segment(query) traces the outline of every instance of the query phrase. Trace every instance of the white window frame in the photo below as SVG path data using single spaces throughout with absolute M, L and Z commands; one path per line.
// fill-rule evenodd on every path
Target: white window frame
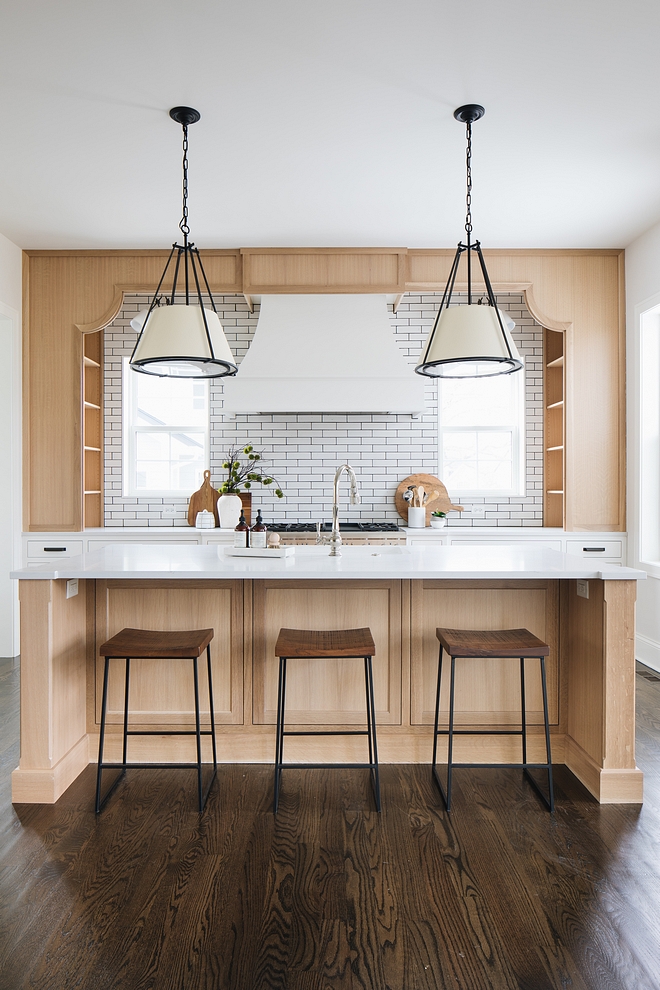
M 122 480 L 123 496 L 128 497 L 161 498 L 182 498 L 191 495 L 189 491 L 169 489 L 138 489 L 135 484 L 136 464 L 136 438 L 138 433 L 143 432 L 202 432 L 200 426 L 181 423 L 173 425 L 138 425 L 136 421 L 137 413 L 137 377 L 142 374 L 131 369 L 129 364 L 130 358 L 124 357 L 122 363 L 122 423 L 123 427 L 122 464 Z M 206 388 L 206 401 L 207 415 L 204 430 L 204 464 L 210 464 L 210 397 L 208 380 L 201 379 Z M 200 379 L 195 380 L 199 385 Z
M 520 371 L 514 372 L 509 376 L 517 385 L 514 391 L 516 408 L 515 413 L 516 417 L 515 422 L 501 425 L 481 425 L 477 419 L 471 425 L 444 427 L 442 420 L 442 395 L 443 381 L 438 377 L 438 476 L 446 483 L 443 458 L 443 439 L 445 433 L 470 433 L 479 432 L 510 433 L 512 454 L 512 487 L 505 489 L 461 489 L 450 486 L 454 497 L 468 498 L 508 498 L 525 497 L 525 473 L 526 453 L 525 392 L 526 384 L 524 366 Z

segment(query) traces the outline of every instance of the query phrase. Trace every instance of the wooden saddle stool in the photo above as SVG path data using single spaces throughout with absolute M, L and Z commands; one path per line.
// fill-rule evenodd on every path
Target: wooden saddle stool
M 282 772 L 284 768 L 308 769 L 313 768 L 370 768 L 377 812 L 381 810 L 373 681 L 372 658 L 376 648 L 369 628 L 328 631 L 318 631 L 281 628 L 275 647 L 275 653 L 279 658 L 279 670 L 274 793 L 274 812 L 277 813 Z M 343 659 L 347 658 L 364 659 L 367 730 L 290 731 L 285 729 L 287 661 L 294 658 L 315 659 Z M 309 736 L 364 735 L 368 737 L 369 763 L 283 763 L 283 741 L 285 736 Z
M 210 647 L 214 634 L 214 629 L 186 631 L 159 631 L 125 628 L 100 647 L 99 654 L 105 658 L 95 809 L 98 814 L 125 774 L 127 768 L 139 769 L 188 768 L 197 770 L 198 811 L 202 812 L 217 772 L 217 759 Z M 130 664 L 133 659 L 192 660 L 195 704 L 195 729 L 171 731 L 137 731 L 128 729 Z M 196 736 L 197 763 L 127 763 L 127 740 L 132 735 L 180 736 L 192 735 Z M 125 659 L 122 762 L 118 763 L 104 763 L 103 759 L 108 693 L 109 666 L 111 659 Z M 198 659 L 206 649 L 210 722 L 210 730 L 201 730 L 198 670 Z M 202 780 L 202 751 L 201 736 L 210 735 L 212 740 L 213 774 L 204 793 Z M 120 769 L 120 773 L 101 800 L 102 772 L 108 769 Z
M 525 775 L 544 801 L 551 813 L 554 809 L 554 799 L 545 662 L 550 647 L 525 629 L 495 630 L 469 630 L 436 628 L 436 636 L 440 642 L 435 712 L 432 772 L 449 813 L 451 806 L 452 775 L 454 768 L 522 768 Z M 520 663 L 521 707 L 521 730 L 494 730 L 454 729 L 455 661 L 464 658 L 494 659 L 499 658 L 518 658 Z M 453 761 L 454 735 L 520 735 L 522 739 L 522 763 L 457 763 Z M 527 728 L 525 690 L 525 658 L 538 658 L 540 665 L 546 749 L 546 763 L 540 764 L 527 762 Z M 449 713 L 448 729 L 438 728 L 443 658 L 443 650 L 451 657 Z M 437 741 L 439 735 L 448 735 L 447 783 L 445 790 L 437 770 Z M 547 770 L 548 792 L 547 797 L 529 772 L 533 769 Z

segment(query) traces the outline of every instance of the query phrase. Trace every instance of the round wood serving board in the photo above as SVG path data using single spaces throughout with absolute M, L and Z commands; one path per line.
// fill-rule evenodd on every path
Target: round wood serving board
M 450 510 L 463 511 L 463 507 L 451 503 L 445 486 L 440 479 L 429 474 L 418 473 L 404 479 L 399 485 L 395 494 L 395 504 L 400 516 L 407 522 L 408 514 L 408 505 L 403 498 L 403 493 L 411 486 L 415 487 L 422 485 L 427 493 L 439 492 L 439 497 L 426 506 L 426 524 L 429 525 L 431 513 L 435 511 L 449 512 Z

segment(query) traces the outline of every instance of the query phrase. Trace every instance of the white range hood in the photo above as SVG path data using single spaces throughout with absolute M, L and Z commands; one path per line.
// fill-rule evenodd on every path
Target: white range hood
M 424 380 L 415 374 L 413 365 L 408 364 L 396 342 L 390 322 L 385 294 L 313 294 L 309 295 L 262 295 L 259 320 L 255 335 L 236 377 L 224 379 L 224 413 L 308 412 L 367 412 L 420 414 L 424 409 Z

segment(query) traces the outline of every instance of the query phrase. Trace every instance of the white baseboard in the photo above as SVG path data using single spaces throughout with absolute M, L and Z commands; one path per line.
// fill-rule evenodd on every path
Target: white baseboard
M 660 643 L 657 642 L 637 633 L 636 638 L 636 647 L 635 654 L 637 660 L 646 666 L 656 671 L 660 672 Z

